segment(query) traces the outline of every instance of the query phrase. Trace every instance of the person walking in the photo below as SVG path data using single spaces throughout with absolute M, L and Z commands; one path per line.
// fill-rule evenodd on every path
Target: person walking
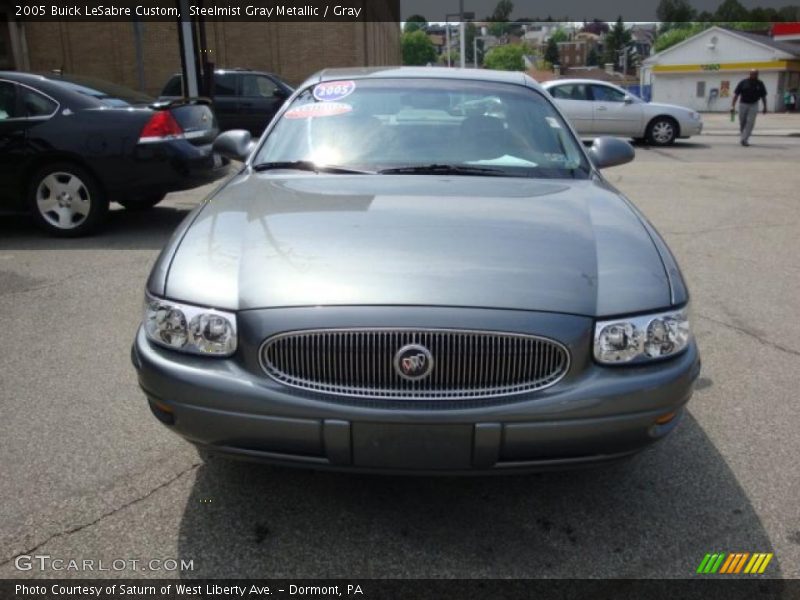
M 797 91 L 798 90 L 794 89 L 784 91 L 784 102 L 785 108 L 787 112 L 794 112 L 796 108 L 797 98 Z
M 737 101 L 741 97 L 739 108 L 740 142 L 742 146 L 749 146 L 749 139 L 753 130 L 758 112 L 758 101 L 761 100 L 763 107 L 763 113 L 766 114 L 767 110 L 766 98 L 767 94 L 766 88 L 763 83 L 758 77 L 759 73 L 756 69 L 750 71 L 748 78 L 740 81 L 734 90 L 734 94 L 731 111 L 735 111 Z

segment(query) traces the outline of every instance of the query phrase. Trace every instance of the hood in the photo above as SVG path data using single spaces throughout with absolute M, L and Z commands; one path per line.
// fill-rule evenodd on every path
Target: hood
M 646 105 L 657 109 L 661 111 L 664 110 L 674 112 L 676 111 L 685 113 L 687 116 L 698 111 L 682 106 L 670 104 L 654 102 L 647 102 Z
M 534 310 L 601 316 L 663 308 L 670 305 L 670 285 L 660 256 L 640 219 L 620 195 L 600 180 L 542 180 L 456 176 L 280 174 L 276 172 L 244 173 L 234 178 L 201 209 L 177 245 L 166 278 L 165 295 L 173 299 L 227 310 L 318 305 L 434 305 Z

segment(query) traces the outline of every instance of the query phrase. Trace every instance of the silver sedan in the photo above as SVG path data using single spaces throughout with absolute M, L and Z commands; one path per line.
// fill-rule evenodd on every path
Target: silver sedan
M 635 206 L 604 179 L 599 169 L 632 161 L 635 152 L 625 141 L 602 137 L 586 150 L 546 94 L 531 78 L 518 73 L 420 68 L 327 70 L 309 79 L 289 99 L 257 143 L 247 131 L 227 131 L 214 142 L 216 152 L 242 162 L 238 172 L 189 215 L 160 256 L 147 282 L 143 320 L 131 356 L 154 417 L 206 451 L 288 465 L 384 472 L 504 472 L 600 463 L 621 458 L 667 436 L 680 422 L 701 366 L 689 323 L 687 287 L 666 244 Z
M 672 144 L 677 138 L 687 138 L 701 133 L 703 125 L 701 115 L 690 109 L 674 105 L 647 102 L 619 87 L 606 82 L 587 79 L 564 79 L 546 82 L 542 84 L 553 97 L 581 136 L 592 137 L 607 135 L 629 137 L 639 140 L 647 140 L 651 145 L 664 146 Z

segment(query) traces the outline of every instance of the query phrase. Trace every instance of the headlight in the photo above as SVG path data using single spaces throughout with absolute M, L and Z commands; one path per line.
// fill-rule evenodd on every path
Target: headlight
M 687 347 L 691 339 L 691 334 L 687 307 L 680 310 L 642 316 L 597 322 L 595 326 L 594 347 L 594 356 L 597 361 L 603 364 L 639 363 L 675 355 Z
M 695 112 L 691 112 L 690 114 L 690 118 L 694 120 L 699 120 L 701 119 L 701 115 L 699 113 Z
M 150 340 L 160 345 L 187 353 L 216 356 L 230 356 L 235 352 L 237 345 L 237 332 L 235 314 L 165 300 L 146 294 L 143 321 L 145 332 Z

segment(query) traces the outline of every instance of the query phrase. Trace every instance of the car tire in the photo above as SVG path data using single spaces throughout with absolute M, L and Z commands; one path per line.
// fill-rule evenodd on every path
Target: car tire
M 647 140 L 651 145 L 658 146 L 668 146 L 673 144 L 678 135 L 678 125 L 676 121 L 669 117 L 657 117 L 650 122 L 647 128 L 646 136 Z
M 150 193 L 152 194 L 133 195 L 116 201 L 126 209 L 132 211 L 141 211 L 151 209 L 159 203 L 165 198 L 166 193 Z
M 77 164 L 64 162 L 50 164 L 39 169 L 31 177 L 28 195 L 28 204 L 37 225 L 51 235 L 59 237 L 79 237 L 93 232 L 103 221 L 107 215 L 109 202 L 104 191 L 92 174 Z

